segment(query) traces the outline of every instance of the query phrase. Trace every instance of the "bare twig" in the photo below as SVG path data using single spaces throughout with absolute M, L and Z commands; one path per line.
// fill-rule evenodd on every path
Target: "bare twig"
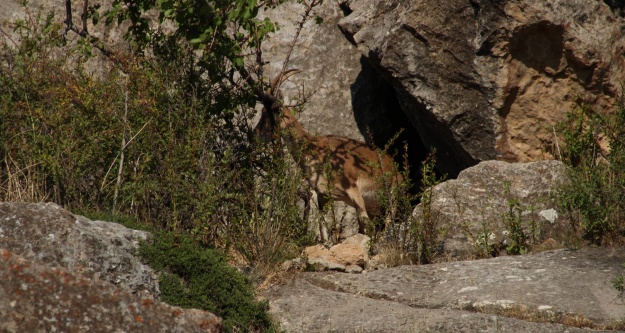
M 301 19 L 297 27 L 295 35 L 292 40 L 288 50 L 280 73 L 279 72 L 278 83 L 276 87 L 272 87 L 271 95 L 273 95 L 278 91 L 279 91 L 282 80 L 282 76 L 285 72 L 289 62 L 294 47 L 304 25 L 308 20 L 311 13 L 313 9 L 321 3 L 321 0 L 313 0 L 310 4 L 304 3 L 306 7 L 306 10 Z
M 104 177 L 103 176 L 103 181 L 100 190 L 101 191 L 103 190 L 105 186 L 109 184 L 111 182 L 107 183 L 106 181 L 107 177 L 111 170 L 117 159 L 120 155 L 119 152 L 109 167 Z M 123 151 L 136 137 L 140 134 L 151 121 L 153 119 L 149 119 L 136 134 L 132 136 L 132 137 L 129 141 L 125 143 L 121 150 Z
M 87 40 L 90 44 L 101 52 L 105 56 L 115 64 L 123 72 L 127 74 L 122 63 L 120 59 L 116 57 L 115 53 L 99 41 L 99 39 L 91 35 L 87 30 L 87 22 L 88 0 L 84 0 L 83 11 L 81 17 L 83 25 L 82 31 L 73 25 L 72 13 L 71 0 L 66 0 L 66 18 L 64 22 L 66 28 L 63 37 L 65 38 L 68 32 L 71 31 L 75 33 L 81 37 Z
M 7 39 L 13 43 L 13 45 L 17 47 L 19 44 L 8 34 L 1 28 L 0 29 L 0 33 Z
M 554 126 L 552 126 L 552 130 L 554 135 L 555 143 L 558 154 L 558 157 L 561 162 L 563 160 L 560 148 L 559 146 L 558 137 Z
M 72 13 L 71 4 L 71 0 L 67 0 L 65 1 L 66 13 L 66 18 L 64 22 L 66 26 L 65 32 L 64 33 L 64 37 L 71 29 L 72 31 L 73 25 Z
M 120 185 L 121 187 L 123 168 L 125 156 L 126 138 L 126 130 L 128 126 L 127 118 L 128 116 L 128 96 L 127 83 L 126 81 L 125 90 L 124 110 L 123 125 L 122 138 L 120 155 L 120 159 L 118 171 L 116 187 L 115 187 L 113 199 L 113 209 L 114 211 L 116 206 Z
M 88 35 L 87 26 L 87 18 L 88 4 L 88 0 L 84 0 L 83 7 L 83 12 L 81 16 L 82 21 L 83 25 L 83 28 L 81 32 L 82 33 L 86 35 Z

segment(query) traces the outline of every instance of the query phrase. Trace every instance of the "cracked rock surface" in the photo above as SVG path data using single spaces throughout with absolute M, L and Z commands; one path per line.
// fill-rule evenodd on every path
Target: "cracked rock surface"
M 363 274 L 325 273 L 303 272 L 287 284 L 275 287 L 267 293 L 272 311 L 287 332 L 531 332 L 587 332 L 578 326 L 597 330 L 625 318 L 625 306 L 612 287 L 611 280 L 622 273 L 622 265 L 625 261 L 625 248 L 585 248 L 577 251 L 558 250 L 522 256 L 507 256 L 490 259 L 444 263 L 420 266 L 404 266 L 367 272 Z

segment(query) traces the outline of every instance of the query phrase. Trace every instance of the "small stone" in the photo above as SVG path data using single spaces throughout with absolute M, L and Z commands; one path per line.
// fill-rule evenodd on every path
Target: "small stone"
M 310 246 L 305 248 L 303 252 L 303 256 L 309 259 L 310 262 L 310 259 L 321 258 L 327 260 L 329 259 L 330 253 L 328 249 L 322 245 L 318 244 L 319 245 Z
M 288 271 L 293 269 L 294 267 L 294 265 L 293 260 L 288 260 L 282 263 L 281 268 L 283 271 Z
M 337 263 L 331 262 L 329 262 L 328 265 L 328 269 L 332 271 L 345 272 L 346 270 L 346 266 Z
M 327 260 L 320 258 L 313 258 L 308 260 L 307 265 L 307 269 L 313 270 L 316 271 L 324 271 L 329 269 L 329 263 Z
M 369 259 L 368 255 L 360 244 L 348 244 L 342 243 L 334 246 L 330 249 L 330 256 L 329 261 L 337 262 L 343 265 L 364 265 Z
M 347 265 L 345 271 L 347 273 L 362 273 L 363 271 L 362 267 L 361 267 L 357 265 Z
M 539 215 L 547 221 L 554 224 L 558 217 L 558 214 L 556 210 L 552 208 L 551 209 L 543 210 L 539 212 Z

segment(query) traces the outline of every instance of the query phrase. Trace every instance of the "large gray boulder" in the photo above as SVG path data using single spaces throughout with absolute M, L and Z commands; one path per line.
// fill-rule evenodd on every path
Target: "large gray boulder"
M 348 15 L 338 24 L 346 36 L 395 89 L 401 106 L 416 131 L 409 132 L 419 137 L 426 147 L 438 149 L 442 170 L 452 176 L 482 160 L 532 161 L 553 157 L 556 153 L 553 125 L 563 118 L 577 97 L 602 110 L 613 106 L 621 83 L 625 78 L 624 37 L 621 2 L 566 0 L 548 3 L 542 0 L 502 1 L 461 0 L 437 1 L 401 1 L 349 0 L 340 2 Z
M 539 244 L 548 239 L 560 244 L 575 237 L 565 213 L 557 204 L 555 197 L 558 185 L 567 180 L 564 165 L 558 161 L 543 161 L 524 163 L 510 163 L 502 161 L 484 161 L 475 166 L 462 171 L 457 178 L 443 182 L 432 189 L 431 214 L 439 233 L 438 238 L 441 242 L 441 250 L 444 256 L 458 259 L 481 257 L 499 253 L 512 243 L 514 230 L 511 223 L 517 223 L 527 238 L 527 249 L 532 244 Z M 422 219 L 424 207 L 421 202 L 414 210 L 415 219 Z
M 165 304 L 157 300 L 159 295 L 158 280 L 155 272 L 134 255 L 140 242 L 149 236 L 147 232 L 130 229 L 116 223 L 103 221 L 93 221 L 85 217 L 72 214 L 54 203 L 20 203 L 0 202 L 0 332 L 65 332 L 73 330 L 95 332 L 135 331 L 140 332 L 219 332 L 222 328 L 222 320 L 210 312 L 193 309 L 183 309 Z
M 159 294 L 157 278 L 153 270 L 134 255 L 140 241 L 148 236 L 147 232 L 129 229 L 116 223 L 100 221 L 92 221 L 84 217 L 73 215 L 56 204 L 50 203 L 15 203 L 1 202 L 0 207 L 0 247 L 8 250 L 29 260 L 35 260 L 52 267 L 61 267 L 86 278 L 103 280 L 109 282 L 123 290 L 145 296 Z
M 0 247 L 0 332 L 12 333 L 65 332 L 90 332 L 94 333 L 123 332 L 159 332 L 163 333 L 176 332 L 221 332 L 223 323 L 220 318 L 208 312 L 199 310 L 185 310 L 120 290 L 107 282 L 88 279 L 62 268 L 53 268 L 33 259 L 28 260 Z

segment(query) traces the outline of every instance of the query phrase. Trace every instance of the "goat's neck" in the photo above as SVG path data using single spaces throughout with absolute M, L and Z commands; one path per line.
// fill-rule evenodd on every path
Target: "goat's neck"
M 312 135 L 307 132 L 303 127 L 300 122 L 296 119 L 292 111 L 288 108 L 284 108 L 282 111 L 282 121 L 281 125 L 282 129 L 287 131 L 288 135 L 290 135 L 293 140 L 306 142 L 312 140 Z
M 285 108 L 282 113 L 281 128 L 285 133 L 285 142 L 286 142 L 290 152 L 296 159 L 300 167 L 306 172 L 309 168 L 307 161 L 310 157 L 311 149 L 314 149 L 315 136 L 314 136 L 307 132 L 293 114 L 292 110 Z

